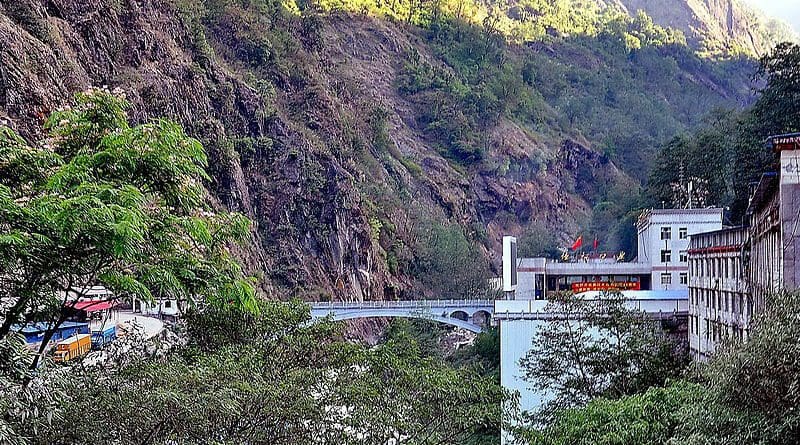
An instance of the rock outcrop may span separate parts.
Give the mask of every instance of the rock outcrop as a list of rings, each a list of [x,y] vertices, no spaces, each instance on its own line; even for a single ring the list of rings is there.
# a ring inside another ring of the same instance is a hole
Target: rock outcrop
[[[666,2],[661,0],[617,0],[633,15],[639,10],[645,11],[658,24],[682,30],[690,42],[704,50],[712,52],[738,50],[743,50],[747,53],[758,56],[763,55],[777,44],[788,40],[797,41],[798,37],[788,24],[775,19],[769,18],[740,0],[683,0]]]

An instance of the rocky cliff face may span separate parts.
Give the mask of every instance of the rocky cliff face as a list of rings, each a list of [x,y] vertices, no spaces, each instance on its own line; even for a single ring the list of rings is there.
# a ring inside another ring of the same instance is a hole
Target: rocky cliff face
[[[285,16],[249,3],[207,2],[216,9],[202,17],[194,10],[205,2],[154,0],[0,0],[0,117],[28,137],[35,139],[48,112],[68,102],[74,92],[102,84],[123,89],[133,104],[132,116],[137,122],[164,116],[176,119],[204,143],[210,155],[213,183],[209,184],[217,205],[246,213],[256,222],[252,246],[239,253],[253,272],[262,274],[265,292],[277,297],[297,295],[307,299],[377,299],[399,297],[411,287],[409,272],[396,264],[396,257],[408,259],[422,220],[457,224],[483,233],[483,249],[490,260],[503,234],[521,234],[532,224],[547,227],[564,240],[591,214],[597,183],[629,184],[632,191],[637,185],[582,137],[565,135],[558,143],[541,137],[531,127],[504,117],[486,132],[487,162],[478,167],[464,169],[444,157],[419,121],[419,103],[397,93],[396,83],[405,59],[410,52],[445,70],[449,69],[427,45],[421,32],[408,26],[363,16],[339,15]]]
[[[318,149],[303,130],[296,128],[290,120],[268,111],[265,98],[214,50],[213,45],[220,45],[220,53],[226,49],[221,42],[206,38],[202,30],[182,17],[172,3],[163,1],[12,1],[0,2],[0,111],[22,133],[34,138],[49,111],[69,101],[72,93],[93,86],[121,87],[134,105],[133,118],[138,121],[164,116],[179,120],[193,136],[201,138],[209,151],[215,183],[209,185],[222,205],[246,213],[257,222],[252,247],[241,253],[252,269],[266,274],[265,286],[273,290],[317,287],[360,298],[380,297],[387,275],[377,255],[355,185],[354,172],[327,150]],[[331,108],[319,112],[336,114]]]
[[[753,55],[763,55],[778,43],[789,40],[796,41],[798,37],[787,24],[768,17],[738,0],[684,0],[667,2],[660,0],[618,0],[631,13],[642,10],[652,17],[656,23],[682,30],[691,43],[706,51],[712,52],[740,50]]]

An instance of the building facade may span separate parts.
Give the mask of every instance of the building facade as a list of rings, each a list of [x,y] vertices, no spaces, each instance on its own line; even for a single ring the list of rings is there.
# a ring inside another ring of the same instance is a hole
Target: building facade
[[[693,235],[689,252],[690,262],[690,347],[695,357],[701,360],[707,359],[721,343],[728,339],[747,340],[754,316],[763,309],[771,294],[785,290],[792,291],[800,288],[800,134],[771,137],[767,145],[778,153],[779,171],[762,175],[751,196],[747,214],[747,226]]]
[[[176,299],[168,299],[158,298],[150,302],[138,299],[134,299],[132,305],[132,311],[136,313],[140,313],[144,315],[162,318],[174,319],[178,317],[182,314],[182,304]]]
[[[722,229],[723,209],[719,208],[710,209],[656,209],[643,212],[637,223],[638,241],[638,262],[651,265],[651,280],[653,289],[666,290],[684,290],[688,288],[689,275],[688,270],[688,258],[689,240],[691,235]]]
[[[748,233],[746,227],[735,227],[712,232],[691,235],[688,253],[689,259],[689,347],[694,358],[703,362],[715,351],[716,347],[723,339],[732,338],[745,341],[749,335],[750,321],[754,309],[744,272],[743,260]]]
[[[665,209],[644,211],[637,224],[639,235],[638,257],[632,262],[621,261],[613,255],[597,253],[585,254],[572,261],[565,262],[541,258],[524,258],[517,260],[518,283],[514,298],[518,300],[532,300],[545,299],[548,294],[561,291],[571,291],[577,293],[612,289],[619,290],[645,290],[687,291],[689,278],[688,271],[688,252],[690,235],[705,231],[722,229],[722,209]]]
[[[748,210],[749,228],[749,242],[747,248],[747,261],[743,272],[751,286],[750,291],[754,301],[755,309],[760,310],[766,302],[767,296],[784,288],[784,259],[782,241],[783,233],[782,212],[779,188],[780,177],[776,173],[767,173],[762,176],[751,198]]]

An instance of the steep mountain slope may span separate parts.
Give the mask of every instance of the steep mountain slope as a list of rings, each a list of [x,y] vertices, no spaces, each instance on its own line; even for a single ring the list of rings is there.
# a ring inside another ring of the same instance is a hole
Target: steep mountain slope
[[[617,247],[628,224],[621,218],[638,190],[638,180],[659,142],[698,123],[714,107],[736,107],[749,101],[750,61],[715,64],[697,58],[688,47],[660,40],[664,32],[646,23],[623,22],[624,30],[596,36],[557,37],[513,45],[485,19],[482,24],[451,14],[452,9],[412,11],[405,20],[352,13],[341,5],[328,10],[264,0],[235,1],[99,0],[0,0],[0,117],[28,137],[37,137],[43,116],[68,102],[72,93],[93,86],[119,87],[129,95],[137,121],[169,115],[203,141],[210,155],[216,204],[246,213],[257,222],[252,248],[240,253],[252,270],[263,275],[266,290],[276,296],[297,294],[305,298],[394,298],[417,290],[444,293],[425,284],[419,256],[440,227],[460,227],[455,236],[480,247],[456,258],[444,251],[448,263],[473,261],[496,250],[502,233],[523,234],[536,227],[563,242],[581,230],[609,231],[608,248]],[[640,47],[630,47],[628,36],[635,36]]]
[[[631,14],[641,9],[652,17],[656,23],[682,30],[687,36],[690,42],[706,52],[713,54],[736,52],[742,52],[753,55],[763,55],[777,44],[786,41],[796,41],[798,37],[786,23],[769,17],[738,0],[684,0],[667,2],[660,0],[619,0]]]

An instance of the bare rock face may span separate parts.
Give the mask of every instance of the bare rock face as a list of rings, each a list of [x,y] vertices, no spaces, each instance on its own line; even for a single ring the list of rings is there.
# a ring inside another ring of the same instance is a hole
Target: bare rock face
[[[690,42],[696,46],[710,51],[742,49],[753,55],[763,55],[778,43],[787,40],[797,40],[797,36],[787,24],[768,18],[739,0],[684,0],[674,1],[652,0],[618,0],[632,15],[641,9],[652,17],[657,24],[682,30]]]
[[[0,112],[22,134],[35,139],[48,112],[68,102],[74,93],[92,86],[122,87],[133,105],[132,116],[137,122],[164,116],[181,121],[189,133],[201,139],[209,152],[214,182],[209,185],[220,205],[245,213],[256,221],[253,246],[240,252],[253,272],[266,272],[265,289],[299,289],[317,286],[342,298],[361,298],[381,297],[386,270],[376,258],[352,176],[330,152],[313,148],[307,137],[280,117],[266,113],[264,99],[208,48],[205,54],[197,49],[199,38],[168,2],[156,0],[133,1],[5,0],[0,1]],[[245,160],[230,147],[231,141],[243,138],[264,142],[251,145]]]

